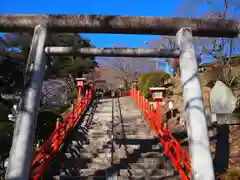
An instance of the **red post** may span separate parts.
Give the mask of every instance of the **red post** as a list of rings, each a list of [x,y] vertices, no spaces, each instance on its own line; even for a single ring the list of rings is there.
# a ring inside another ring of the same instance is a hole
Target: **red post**
[[[138,104],[137,98],[137,94],[138,92],[135,88],[134,92],[135,90],[134,94],[134,98],[137,104]]]
[[[133,98],[135,101],[136,103],[136,91],[134,87],[133,89]]]
[[[84,84],[86,80],[86,78],[76,78],[77,86],[78,89],[79,87],[78,92],[78,100],[80,101],[79,97],[80,98],[81,98],[81,94],[83,90]]]
[[[84,84],[86,80],[86,78],[76,78],[77,85],[78,89],[78,94],[77,101],[78,107],[76,108],[78,108],[76,112],[78,117],[79,113],[80,110],[81,112],[84,107],[85,106],[84,103],[85,99],[84,101],[84,97],[82,97],[82,94],[81,96],[84,86]],[[74,121],[75,119],[76,118],[71,119]],[[74,111],[73,112],[75,113],[75,110],[73,109]]]
[[[60,122],[61,124],[60,119],[57,119],[55,131],[56,132],[56,136],[55,140],[53,140],[54,151],[57,151],[59,144],[60,144],[59,139],[60,139],[61,127]]]
[[[80,102],[81,98],[82,86],[78,86],[77,88],[78,88],[77,101],[78,102]]]
[[[136,89],[134,87],[133,91],[134,95],[134,99],[136,100]]]
[[[131,95],[138,105],[142,110],[152,129],[156,134],[156,135],[161,136],[160,141],[164,147],[164,151],[165,155],[169,156],[171,159],[174,165],[178,170],[180,177],[185,180],[189,179],[190,174],[192,174],[192,170],[190,164],[190,160],[189,156],[184,150],[176,139],[169,133],[168,129],[168,125],[166,120],[162,119],[161,112],[161,108],[160,104],[163,100],[162,92],[164,92],[166,88],[157,87],[159,88],[151,88],[150,90],[152,94],[153,92],[153,98],[155,101],[157,106],[155,112],[155,108],[142,96],[141,96],[140,92],[133,88],[131,92]],[[170,147],[172,147],[174,152],[170,151]],[[186,172],[184,171],[188,171],[188,173]]]
[[[137,98],[139,109],[140,107],[140,92],[138,90],[137,94]]]
[[[156,109],[157,107],[156,112],[157,120],[156,118],[157,122],[158,130],[161,130],[162,125],[161,112],[160,101],[157,100],[156,103],[157,106]]]
[[[142,97],[139,92],[139,105],[142,110]]]

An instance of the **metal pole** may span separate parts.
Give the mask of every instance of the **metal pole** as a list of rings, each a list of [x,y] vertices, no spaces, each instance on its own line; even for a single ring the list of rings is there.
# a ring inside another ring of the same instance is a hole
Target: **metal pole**
[[[178,31],[177,36],[177,42],[180,48],[181,53],[180,58],[180,69],[184,100],[185,111],[185,115],[187,126],[189,143],[190,149],[191,163],[193,170],[193,180],[215,180],[212,159],[210,150],[210,146],[208,134],[207,125],[204,108],[203,99],[200,82],[198,75],[198,67],[197,60],[195,54],[193,43],[192,31],[188,28],[183,28]]]
[[[42,86],[46,63],[46,59],[44,49],[45,44],[47,36],[47,28],[41,25],[37,25],[35,28],[31,46],[29,57],[30,62],[33,62],[33,72],[30,76],[29,80],[26,84],[25,89],[20,105],[19,112],[17,116],[14,132],[14,134],[9,160],[9,165],[7,170],[6,179],[11,180],[29,180],[29,175],[30,165],[32,157],[33,141],[34,143],[35,133],[37,111],[39,107],[40,97],[41,92],[42,94]]]

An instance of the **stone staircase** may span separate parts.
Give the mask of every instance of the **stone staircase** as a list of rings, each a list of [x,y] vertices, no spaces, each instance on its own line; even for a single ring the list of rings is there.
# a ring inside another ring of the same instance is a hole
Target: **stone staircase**
[[[57,179],[61,180],[74,179],[78,180],[87,179],[116,179],[120,180],[131,179],[167,179],[171,180],[180,179],[173,167],[171,161],[161,154],[162,148],[158,139],[155,139],[151,132],[150,128],[147,126],[147,122],[141,118],[141,113],[129,96],[118,99],[100,99],[99,101],[95,101],[92,107],[90,108],[85,117],[67,140],[63,148],[52,164],[49,168],[49,172],[43,177],[44,180]]]

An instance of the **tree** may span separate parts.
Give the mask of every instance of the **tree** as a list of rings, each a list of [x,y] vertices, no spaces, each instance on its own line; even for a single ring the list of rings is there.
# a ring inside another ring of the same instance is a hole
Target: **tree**
[[[52,57],[48,59],[52,62],[51,75],[54,74],[58,76],[64,77],[68,76],[69,73],[73,75],[74,77],[77,76],[81,76],[83,72],[84,71],[88,72],[91,69],[96,65],[96,62],[94,61],[94,57],[75,57],[64,56],[60,57]],[[58,46],[75,46],[76,48],[83,47],[92,47],[89,40],[82,38],[80,35],[71,33],[67,33],[63,34],[51,34],[49,38],[48,39],[47,45]],[[24,64],[26,67],[26,62],[28,58],[29,51],[30,49],[32,36],[30,34],[26,33],[15,33],[13,34],[6,34],[5,37],[6,41],[8,44],[9,48],[16,49],[21,52],[22,56],[25,59]]]
[[[180,9],[183,11],[188,12],[186,17],[192,17],[199,16],[203,18],[212,19],[222,20],[231,19],[238,19],[240,16],[240,3],[236,0],[202,0],[204,1],[196,0],[193,1],[185,0],[184,3]],[[224,57],[231,56],[235,51],[239,51],[240,45],[240,43],[239,38],[212,38],[206,37],[208,38],[195,38],[195,44],[199,47],[198,50],[201,51],[201,55],[211,56],[210,57],[210,58],[217,59],[222,59],[222,57]],[[200,8],[202,7],[204,6],[206,10],[202,12],[200,12]],[[196,6],[197,3],[200,6]],[[194,3],[194,8],[193,6]]]
[[[144,87],[146,83],[149,78],[150,77],[156,74],[156,71],[147,71],[143,73],[142,72],[138,79],[138,82],[137,86],[139,90],[143,92]]]
[[[87,81],[94,83],[96,81],[101,77],[102,73],[103,73],[101,68],[100,67],[96,67],[92,69],[88,74]]]
[[[240,53],[240,38],[200,38],[194,37],[195,41],[196,47],[201,53],[202,58],[208,60],[216,61],[218,65],[218,68],[213,68],[217,71],[214,72],[219,74],[215,75],[216,78],[215,81],[220,80],[230,87],[234,89],[234,86],[240,82],[240,78],[233,75],[232,70],[231,63],[232,59],[232,55]],[[193,7],[189,0],[185,0],[185,2],[181,8],[186,12],[188,17],[192,17],[196,16],[196,12],[204,5],[206,10],[199,15],[204,18],[208,18],[220,20],[233,19],[239,19],[240,15],[240,4],[238,0],[203,0],[205,1],[196,0],[191,3],[195,3]],[[200,6],[195,6],[197,2]],[[208,75],[212,77],[212,73]],[[218,70],[221,69],[221,71]]]
[[[6,42],[9,49],[4,55],[4,60],[0,67],[0,92],[11,93],[15,93],[16,91],[21,92],[23,88],[23,85],[26,65],[30,48],[32,35],[25,33],[16,33],[14,34],[6,34],[4,38]],[[89,71],[97,65],[93,57],[52,57],[52,59],[47,59],[52,61],[52,65],[47,71],[45,80],[50,77],[55,77],[67,79],[68,83],[71,87],[71,90],[74,86],[74,77],[81,77],[82,73]],[[74,45],[76,48],[81,47],[91,47],[90,41],[81,37],[77,34],[70,33],[68,34],[52,34],[48,39],[47,45],[60,46],[70,46]],[[45,92],[44,94],[50,94]]]
[[[53,69],[52,67],[53,72],[59,76],[63,77],[63,76],[67,77],[69,73],[70,74],[74,77],[81,77],[83,73],[87,73],[88,72],[96,66],[97,64],[94,59],[94,57],[75,57],[64,56],[60,57],[54,57],[53,60]],[[75,48],[86,47],[92,47],[89,40],[85,39],[84,40],[81,36],[74,34],[69,33],[67,34],[58,34],[52,35],[50,40],[49,41],[50,45],[55,46],[74,46]]]
[[[1,37],[0,38],[0,64],[3,60],[3,54],[4,54],[7,47],[7,44],[5,40]]]
[[[27,33],[17,33],[13,34],[6,34],[4,38],[6,42],[8,47],[8,51],[4,53],[4,59],[0,67],[0,93],[8,93],[13,94],[17,92],[22,92],[23,88],[25,71],[26,65],[26,59],[28,59],[28,54],[30,49],[31,39],[31,35]],[[73,91],[74,83],[74,77],[81,76],[84,71],[88,71],[93,68],[96,64],[93,57],[84,57],[80,58],[68,57],[52,57],[52,66],[46,74],[45,80],[55,74],[55,77],[67,79],[68,83]],[[57,46],[69,46],[74,44],[77,47],[88,46],[92,46],[88,40],[82,38],[78,35],[74,34],[52,34],[48,40],[48,44],[51,44]],[[11,108],[12,102],[7,101],[0,99],[2,103]],[[43,93],[45,98],[45,95],[49,95],[49,92],[46,91],[46,87]],[[57,92],[56,95],[60,95]]]
[[[130,84],[135,80],[136,80],[139,75],[141,71],[144,71],[144,67],[143,64],[140,63],[143,62],[139,57],[139,59],[133,58],[106,58],[105,61],[100,63],[100,68],[101,66],[104,70],[105,69],[106,76],[112,76],[105,79],[110,82],[111,82],[110,78],[112,78],[112,82],[114,86],[116,83],[120,84],[124,84],[123,85],[125,89],[129,89]]]
[[[155,67],[153,68],[152,64],[152,60],[147,58],[143,58],[125,57],[108,57],[101,59],[99,63],[100,68],[105,69],[105,74],[107,74],[106,81],[107,81],[114,84],[118,83],[119,84],[117,85],[122,84],[125,89],[129,89],[132,82],[137,79],[141,72],[143,72],[147,70],[155,69]]]
[[[0,93],[14,94],[23,90],[25,71],[26,66],[31,43],[32,35],[25,33],[17,33],[13,34],[6,34],[4,38],[9,48],[3,55],[3,61],[1,61],[0,72]],[[51,78],[54,73],[58,78],[62,78],[62,80],[69,79],[66,83],[63,91],[66,91],[65,96],[70,97],[66,87],[68,85],[74,87],[73,83],[74,77],[81,76],[82,72],[87,72],[91,69],[96,66],[96,64],[93,57],[76,57],[78,58],[70,57],[48,57],[48,60],[52,62],[52,67],[48,69],[45,80],[48,82],[48,78]],[[45,106],[45,105],[40,108],[38,115],[38,122],[36,134],[36,139],[46,139],[54,129],[57,118],[61,118],[61,114],[69,107],[67,105],[55,107],[56,106]],[[7,101],[0,98],[0,113],[1,117],[0,128],[5,130],[0,132],[0,138],[1,144],[5,144],[6,148],[1,148],[0,159],[1,163],[7,157],[11,143],[13,127],[13,123],[9,121],[7,116],[13,104],[13,100]],[[49,42],[47,44],[58,46],[72,46],[73,44],[77,47],[87,47],[92,46],[88,40],[82,38],[78,35],[74,34],[53,34],[48,38]],[[43,101],[50,98],[54,99],[54,95],[59,96],[63,93],[53,92],[53,88],[44,86]],[[75,95],[76,93],[75,88],[71,88]],[[57,83],[61,83],[59,79]]]
[[[172,49],[177,49],[179,48],[176,42],[176,40],[175,36],[161,36],[159,39],[155,39],[147,43],[147,45],[151,48],[155,48]],[[165,57],[164,62],[160,63],[163,64],[168,63],[168,67],[169,66],[173,69],[173,73],[174,75],[178,73],[179,73],[180,68],[179,67],[179,58],[166,58]],[[194,45],[196,50],[196,54],[198,62],[201,63],[201,54],[199,50],[197,50],[197,44],[196,44],[194,40]]]
[[[161,70],[159,71],[147,71],[141,74],[138,79],[138,83],[137,85],[139,89],[143,94],[144,96],[148,97],[149,93],[149,88],[152,87],[158,87],[164,85],[164,84],[170,77],[170,75],[166,72]]]
[[[225,18],[226,19],[237,19],[240,15],[239,11],[240,9],[240,4],[238,0],[184,0],[183,4],[179,7],[177,14],[181,16],[190,17],[202,17],[208,14],[215,14],[212,16],[213,15],[210,16],[211,18],[216,17],[221,19]],[[205,10],[202,9],[204,8]]]
[[[159,87],[163,86],[167,79],[168,80],[170,77],[170,75],[164,71],[158,71],[156,72],[148,77],[148,78],[142,89],[143,95],[147,97],[149,94],[149,88],[154,87]]]

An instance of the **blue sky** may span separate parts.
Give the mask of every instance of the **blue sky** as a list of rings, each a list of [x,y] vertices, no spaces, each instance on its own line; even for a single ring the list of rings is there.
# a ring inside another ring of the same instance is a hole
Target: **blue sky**
[[[178,16],[179,9],[183,4],[183,2],[187,2],[186,7],[190,7],[192,15],[198,16],[204,12],[209,11],[208,7],[196,3],[196,1],[190,0],[88,0],[90,1],[82,0],[69,0],[65,1],[61,0],[42,0],[38,1],[30,0],[0,0],[0,14],[94,14],[117,15],[142,16]],[[131,47],[145,47],[144,42],[153,40],[161,36],[143,35],[127,35],[105,34],[80,34],[84,37],[90,39],[92,43],[97,47],[112,47],[116,45],[121,45]],[[221,5],[221,3],[217,3],[217,5]]]
[[[38,1],[28,0],[1,0],[0,5],[0,14],[97,14],[120,15],[131,15],[154,16],[174,16],[179,6],[182,2],[182,0],[88,0],[90,1],[82,0],[69,0],[65,1],[61,0],[42,0]],[[89,38],[94,45],[98,47],[111,47],[118,44],[127,46],[131,47],[135,47],[144,46],[144,42],[153,39],[158,38],[158,36],[134,35],[124,35],[102,34],[81,34],[85,37]]]

